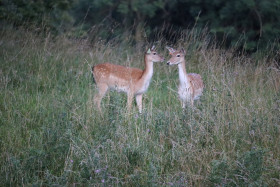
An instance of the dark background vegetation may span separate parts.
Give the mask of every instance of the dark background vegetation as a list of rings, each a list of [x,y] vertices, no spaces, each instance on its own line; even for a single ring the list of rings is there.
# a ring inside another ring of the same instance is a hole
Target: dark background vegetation
[[[49,30],[57,34],[68,32],[74,37],[91,37],[91,31],[98,28],[103,31],[97,32],[102,39],[109,39],[119,35],[125,31],[131,31],[134,37],[136,42],[148,39],[157,40],[153,31],[164,28],[163,36],[172,42],[177,39],[169,32],[182,29],[193,28],[207,28],[215,40],[219,42],[226,47],[233,46],[249,52],[254,52],[260,49],[279,50],[280,18],[280,0],[0,0],[0,18],[2,26],[8,23],[12,23],[16,26],[25,25],[36,25],[36,30]]]

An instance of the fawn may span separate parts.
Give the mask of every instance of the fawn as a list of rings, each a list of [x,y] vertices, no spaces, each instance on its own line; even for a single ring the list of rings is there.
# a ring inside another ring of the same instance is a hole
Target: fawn
[[[119,91],[125,92],[127,95],[127,107],[129,111],[132,105],[133,97],[135,96],[139,112],[140,114],[142,111],[142,96],[147,90],[149,86],[153,73],[153,62],[163,62],[164,58],[157,53],[154,46],[146,51],[144,58],[145,66],[144,70],[108,63],[99,64],[95,66],[93,66],[92,71],[94,79],[98,89],[98,93],[94,97],[94,102],[97,106],[101,113],[101,101],[108,89],[113,89]]]
[[[172,56],[167,62],[167,65],[178,65],[179,73],[179,83],[178,92],[179,96],[182,106],[182,108],[185,108],[185,105],[188,101],[191,105],[192,108],[193,106],[194,100],[197,100],[202,94],[204,86],[202,79],[200,75],[195,73],[188,73],[186,72],[185,51],[184,49],[178,50],[174,49],[170,47],[166,47],[169,51]]]

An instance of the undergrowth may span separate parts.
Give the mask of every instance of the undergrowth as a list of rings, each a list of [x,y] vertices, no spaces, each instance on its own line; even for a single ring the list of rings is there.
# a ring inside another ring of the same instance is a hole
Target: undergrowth
[[[138,114],[135,104],[131,113],[126,112],[126,94],[111,92],[102,100],[103,115],[99,114],[93,103],[93,97],[97,90],[92,80],[91,66],[103,62],[107,62],[140,68],[144,68],[143,57],[144,51],[153,44],[147,43],[141,46],[132,45],[129,33],[106,42],[96,39],[71,40],[65,36],[55,37],[22,29],[2,29],[0,35],[0,165],[0,180],[2,186],[23,186],[27,185],[50,186],[56,185],[69,186],[76,185],[153,186],[280,186],[279,139],[280,123],[280,71],[274,63],[273,57],[266,55],[252,57],[236,53],[234,49],[222,50],[216,45],[210,43],[207,33],[191,30],[178,33],[181,39],[177,43],[169,44],[175,47],[184,47],[187,52],[187,71],[201,74],[205,84],[205,89],[200,101],[196,102],[193,110],[189,108],[182,110],[177,96],[178,74],[177,67],[169,67],[164,63],[154,63],[154,75],[148,91],[143,98],[144,106],[143,114]],[[157,44],[158,50],[167,60],[169,57],[165,49],[166,41],[161,38]]]

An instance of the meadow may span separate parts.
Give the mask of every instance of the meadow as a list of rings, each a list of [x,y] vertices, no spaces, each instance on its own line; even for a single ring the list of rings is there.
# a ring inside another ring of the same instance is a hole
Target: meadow
[[[97,90],[92,78],[91,67],[97,63],[108,62],[133,67],[144,68],[144,51],[154,43],[145,42],[141,45],[134,45],[129,32],[105,42],[99,38],[71,39],[66,35],[56,36],[34,30],[5,28],[0,33],[0,186],[7,186],[280,186],[280,71],[273,53],[269,51],[249,56],[232,48],[226,50],[210,40],[210,36],[205,31],[186,30],[176,33],[177,42],[172,44],[165,41],[159,34],[156,45],[160,54],[164,55],[167,60],[170,56],[165,48],[167,44],[173,47],[184,47],[186,51],[187,71],[201,74],[205,84],[204,94],[193,109],[182,110],[177,94],[178,76],[178,66],[167,67],[166,63],[154,63],[154,75],[149,88],[143,99],[144,106],[143,115],[138,113],[135,102],[130,113],[126,109],[126,94],[113,92],[106,95],[102,101],[103,116],[99,113],[93,103],[93,97]]]

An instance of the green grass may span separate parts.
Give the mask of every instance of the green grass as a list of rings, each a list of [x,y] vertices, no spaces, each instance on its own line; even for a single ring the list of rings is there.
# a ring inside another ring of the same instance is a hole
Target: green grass
[[[169,67],[162,63],[155,63],[154,68],[154,75],[148,91],[144,97],[144,111],[142,115],[138,115],[135,103],[131,114],[126,111],[126,95],[112,91],[102,100],[103,116],[98,113],[93,103],[93,97],[96,91],[90,70],[92,65],[107,61],[118,64],[143,68],[143,54],[146,47],[133,47],[128,36],[122,36],[122,40],[117,39],[107,42],[102,41],[70,40],[65,37],[54,37],[23,30],[2,29],[0,35],[0,130],[0,185],[5,186],[52,186],[56,185],[67,186],[77,185],[82,186],[92,185],[97,186],[253,186],[280,186],[279,158],[280,150],[280,92],[280,71],[273,63],[275,59],[262,57],[249,57],[234,54],[229,50],[222,50],[216,45],[209,44],[207,34],[190,31],[179,33],[181,40],[172,46],[184,46],[187,51],[187,71],[201,74],[205,84],[204,93],[194,110],[188,109],[182,111],[177,95],[178,71],[176,66]],[[159,52],[169,59],[163,38],[158,44]]]

